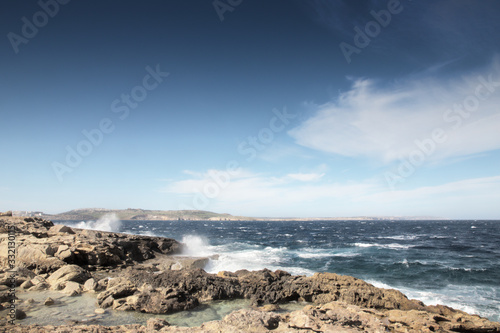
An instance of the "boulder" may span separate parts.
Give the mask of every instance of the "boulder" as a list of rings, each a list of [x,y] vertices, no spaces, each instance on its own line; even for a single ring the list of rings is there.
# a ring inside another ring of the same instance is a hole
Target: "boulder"
[[[82,287],[79,283],[72,281],[67,281],[65,287],[62,291],[64,293],[69,296],[76,296],[80,295],[82,291]]]
[[[167,327],[171,325],[166,321],[162,319],[158,318],[152,318],[148,320],[146,325],[147,329],[147,330],[152,332],[161,330],[163,327]]]
[[[23,310],[19,309],[16,309],[15,312],[15,316],[16,320],[20,320],[25,319],[27,315],[26,314]]]
[[[113,279],[108,284],[106,291],[100,293],[97,297],[97,304],[103,308],[105,308],[113,305],[113,301],[118,299],[125,298],[134,294],[137,290],[136,286],[131,282],[127,280],[123,279]],[[111,283],[114,280],[116,282]]]
[[[91,278],[84,282],[83,289],[84,291],[88,291],[95,292],[97,287],[98,287],[98,283],[96,279],[92,278]]]
[[[59,259],[54,257],[50,254],[52,247],[49,245],[41,243],[33,243],[23,242],[21,238],[18,241],[18,255],[16,260],[21,266],[29,269],[38,274],[54,271],[62,267],[65,263]]]
[[[33,286],[33,283],[31,281],[27,280],[26,281],[22,283],[20,287],[23,289],[28,289]]]
[[[93,311],[97,314],[105,314],[106,312],[106,310],[101,308],[98,308]]]
[[[280,315],[270,312],[262,312],[249,309],[243,309],[238,311],[235,311],[223,318],[223,321],[216,321],[203,324],[200,331],[205,332],[267,332],[271,330],[275,330],[279,325],[281,319]]]
[[[58,233],[75,234],[75,232],[69,227],[64,225],[58,224],[55,225],[49,229],[49,233],[53,233],[54,234]]]
[[[46,280],[39,276],[36,276],[36,277],[32,279],[29,282],[33,285],[26,290],[30,291],[39,291],[46,290],[50,288],[50,286],[46,281]]]
[[[83,283],[91,277],[89,272],[82,268],[76,265],[67,265],[62,267],[50,275],[47,280],[52,286],[60,282],[72,281],[74,282]]]
[[[53,305],[54,305],[55,302],[54,301],[52,298],[48,297],[44,302],[44,305],[48,306]]]

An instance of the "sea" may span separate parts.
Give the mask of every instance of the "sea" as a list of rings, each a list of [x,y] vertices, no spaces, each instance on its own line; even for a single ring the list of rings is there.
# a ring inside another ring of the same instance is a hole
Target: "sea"
[[[214,256],[204,270],[208,272],[269,269],[274,270],[281,269],[296,275],[312,275],[316,272],[331,272],[363,279],[377,287],[398,289],[410,298],[421,300],[427,305],[442,304],[496,321],[500,321],[500,221],[460,220],[425,220],[403,221],[381,220],[289,221],[122,221],[113,216],[107,216],[97,221],[61,221],[69,226],[135,234],[174,238],[186,244],[185,256]]]

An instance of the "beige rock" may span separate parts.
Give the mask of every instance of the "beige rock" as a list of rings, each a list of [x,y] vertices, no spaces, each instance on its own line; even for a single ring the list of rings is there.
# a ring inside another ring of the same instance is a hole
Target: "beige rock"
[[[58,224],[55,225],[49,229],[49,232],[52,233],[60,233],[75,234],[75,232],[69,227],[64,225]]]
[[[33,283],[31,281],[27,280],[28,281],[23,282],[20,287],[23,289],[28,289],[33,286]]]
[[[166,321],[162,319],[158,318],[152,318],[148,320],[146,326],[147,330],[152,331],[158,331],[165,327],[167,327],[171,325]]]
[[[257,308],[257,310],[265,312],[275,312],[280,310],[281,308],[276,304],[267,304],[261,307]]]
[[[74,282],[84,283],[88,279],[90,278],[90,274],[82,268],[76,265],[67,265],[62,267],[50,275],[47,280],[52,286],[59,282],[73,281]]]
[[[72,281],[67,281],[65,287],[62,291],[64,293],[70,296],[76,296],[80,295],[82,291],[82,287],[79,283]]]
[[[96,291],[98,284],[97,280],[93,278],[91,278],[86,281],[85,282],[83,286],[83,290],[85,291],[89,291],[93,292]]]

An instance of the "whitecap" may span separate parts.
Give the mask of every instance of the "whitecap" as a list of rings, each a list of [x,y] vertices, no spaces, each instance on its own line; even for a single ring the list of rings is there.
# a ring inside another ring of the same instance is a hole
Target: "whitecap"
[[[406,245],[395,243],[389,244],[369,243],[354,243],[354,246],[364,248],[375,247],[380,248],[384,248],[397,250],[406,249],[414,247],[413,245]]]
[[[398,235],[394,236],[380,236],[376,238],[383,239],[402,240],[414,240],[418,238],[420,236],[416,235]]]

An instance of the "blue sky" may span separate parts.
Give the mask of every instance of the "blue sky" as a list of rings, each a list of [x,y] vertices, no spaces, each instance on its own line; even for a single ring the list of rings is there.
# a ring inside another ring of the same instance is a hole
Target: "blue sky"
[[[163,209],[201,209],[237,215],[278,217],[389,216],[436,216],[452,218],[500,219],[500,182],[500,4],[496,1],[395,1],[300,0],[292,1],[95,1],[59,0],[23,1],[5,0],[0,5],[0,30],[4,37],[0,45],[0,112],[2,128],[0,132],[0,210],[35,210],[53,213],[84,207]]]

